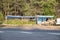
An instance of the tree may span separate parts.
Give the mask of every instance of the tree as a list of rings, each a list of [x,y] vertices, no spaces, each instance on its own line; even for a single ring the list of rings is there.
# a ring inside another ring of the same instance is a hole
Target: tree
[[[4,17],[1,11],[0,13],[0,21],[4,21]]]
[[[5,16],[8,15],[15,15],[26,16],[30,16],[43,15],[43,14],[46,15],[54,15],[55,11],[55,7],[57,2],[55,1],[57,0],[0,0],[0,10],[1,8],[0,12],[2,9],[3,14],[5,14]]]
[[[55,11],[55,7],[57,3],[56,0],[47,0],[45,1],[41,1],[41,3],[40,3],[44,10],[44,15],[54,15]]]

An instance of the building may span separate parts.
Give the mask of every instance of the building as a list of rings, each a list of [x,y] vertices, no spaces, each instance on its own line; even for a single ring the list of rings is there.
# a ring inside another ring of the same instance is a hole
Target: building
[[[12,18],[10,19],[14,18],[25,19],[35,19],[37,23],[37,24],[41,24],[40,23],[48,20],[48,18],[53,18],[55,16],[40,16],[42,15],[36,16],[16,16],[8,15],[7,17],[6,15],[6,20]]]

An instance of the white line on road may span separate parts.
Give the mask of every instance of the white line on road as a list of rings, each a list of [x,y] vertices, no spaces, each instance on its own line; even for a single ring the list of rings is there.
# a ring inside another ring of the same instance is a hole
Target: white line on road
[[[47,33],[49,34],[56,35],[60,35],[60,33]]]
[[[4,33],[4,31],[0,31],[0,33]]]
[[[20,33],[31,34],[33,33],[31,32],[20,31]]]
[[[0,31],[0,33],[9,32],[15,32],[27,34],[32,34],[32,32],[22,31]]]

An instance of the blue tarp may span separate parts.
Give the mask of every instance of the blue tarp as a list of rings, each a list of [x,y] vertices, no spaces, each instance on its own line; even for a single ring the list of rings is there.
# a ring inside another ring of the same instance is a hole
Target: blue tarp
[[[41,24],[39,23],[46,21],[48,17],[49,18],[53,18],[53,16],[38,16],[37,19],[37,24]]]
[[[38,17],[37,22],[38,24],[44,21],[46,21],[47,18],[42,17],[44,18],[40,17]]]

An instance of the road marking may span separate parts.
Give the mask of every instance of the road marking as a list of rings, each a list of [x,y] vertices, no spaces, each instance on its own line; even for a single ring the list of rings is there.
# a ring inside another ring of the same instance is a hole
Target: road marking
[[[32,32],[20,31],[18,31],[16,32],[27,34],[32,34]],[[15,32],[17,31],[4,31],[0,31],[0,33],[9,32]]]
[[[4,33],[4,31],[0,31],[0,33]]]
[[[31,32],[20,31],[20,33],[31,34],[33,33]]]
[[[56,35],[60,35],[60,33],[47,33],[49,34]]]

